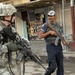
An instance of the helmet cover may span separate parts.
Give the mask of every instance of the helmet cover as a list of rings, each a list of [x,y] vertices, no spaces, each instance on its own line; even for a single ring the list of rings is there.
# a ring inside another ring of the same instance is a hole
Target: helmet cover
[[[13,5],[9,4],[4,4],[0,3],[0,16],[9,16],[18,11],[16,9]]]

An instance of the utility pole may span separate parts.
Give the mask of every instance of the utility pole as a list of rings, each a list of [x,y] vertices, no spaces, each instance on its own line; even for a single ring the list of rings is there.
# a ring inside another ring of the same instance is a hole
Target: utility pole
[[[65,5],[64,0],[62,0],[62,17],[63,29],[64,38],[66,38],[66,30],[65,19],[65,6],[64,8]]]
[[[71,12],[72,25],[72,29],[73,37],[73,41],[75,41],[75,21],[74,8],[74,0],[70,0]]]
[[[70,45],[71,49],[75,50],[75,21],[74,8],[74,0],[70,0],[71,13],[72,25],[72,31],[73,41],[70,42]]]

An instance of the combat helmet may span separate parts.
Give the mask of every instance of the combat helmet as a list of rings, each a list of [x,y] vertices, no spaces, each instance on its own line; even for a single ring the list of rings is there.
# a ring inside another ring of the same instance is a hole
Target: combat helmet
[[[8,16],[12,15],[16,12],[17,12],[16,8],[12,5],[10,4],[6,4],[0,3],[0,16]]]

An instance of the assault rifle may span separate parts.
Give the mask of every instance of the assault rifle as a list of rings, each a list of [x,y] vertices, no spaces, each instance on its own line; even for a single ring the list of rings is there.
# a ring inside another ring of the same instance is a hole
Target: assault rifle
[[[62,34],[55,29],[49,22],[47,25],[51,30],[55,31],[57,35],[61,40],[64,46],[65,45],[70,51],[74,51],[73,48],[72,50],[69,44],[65,39]]]
[[[17,33],[16,31],[16,33],[12,32],[12,30],[8,28],[4,28],[3,31],[3,33],[7,35],[10,39],[16,41],[17,45],[19,45],[23,48],[19,51],[21,52],[18,54],[17,60],[21,61],[24,56],[29,57],[30,57],[30,59],[38,63],[39,64],[46,70],[46,68],[42,65],[41,61],[42,62],[37,55],[36,55],[32,52],[30,47],[28,45]],[[15,37],[18,36],[18,38]]]

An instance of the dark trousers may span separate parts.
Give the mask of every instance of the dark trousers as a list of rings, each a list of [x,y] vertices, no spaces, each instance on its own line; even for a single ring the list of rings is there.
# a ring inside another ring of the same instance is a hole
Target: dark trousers
[[[45,75],[51,75],[56,69],[57,67],[57,70],[56,75],[64,75],[63,62],[63,57],[62,46],[60,45],[56,46],[53,44],[51,45],[47,45],[46,48],[48,56],[48,67],[46,72]]]

